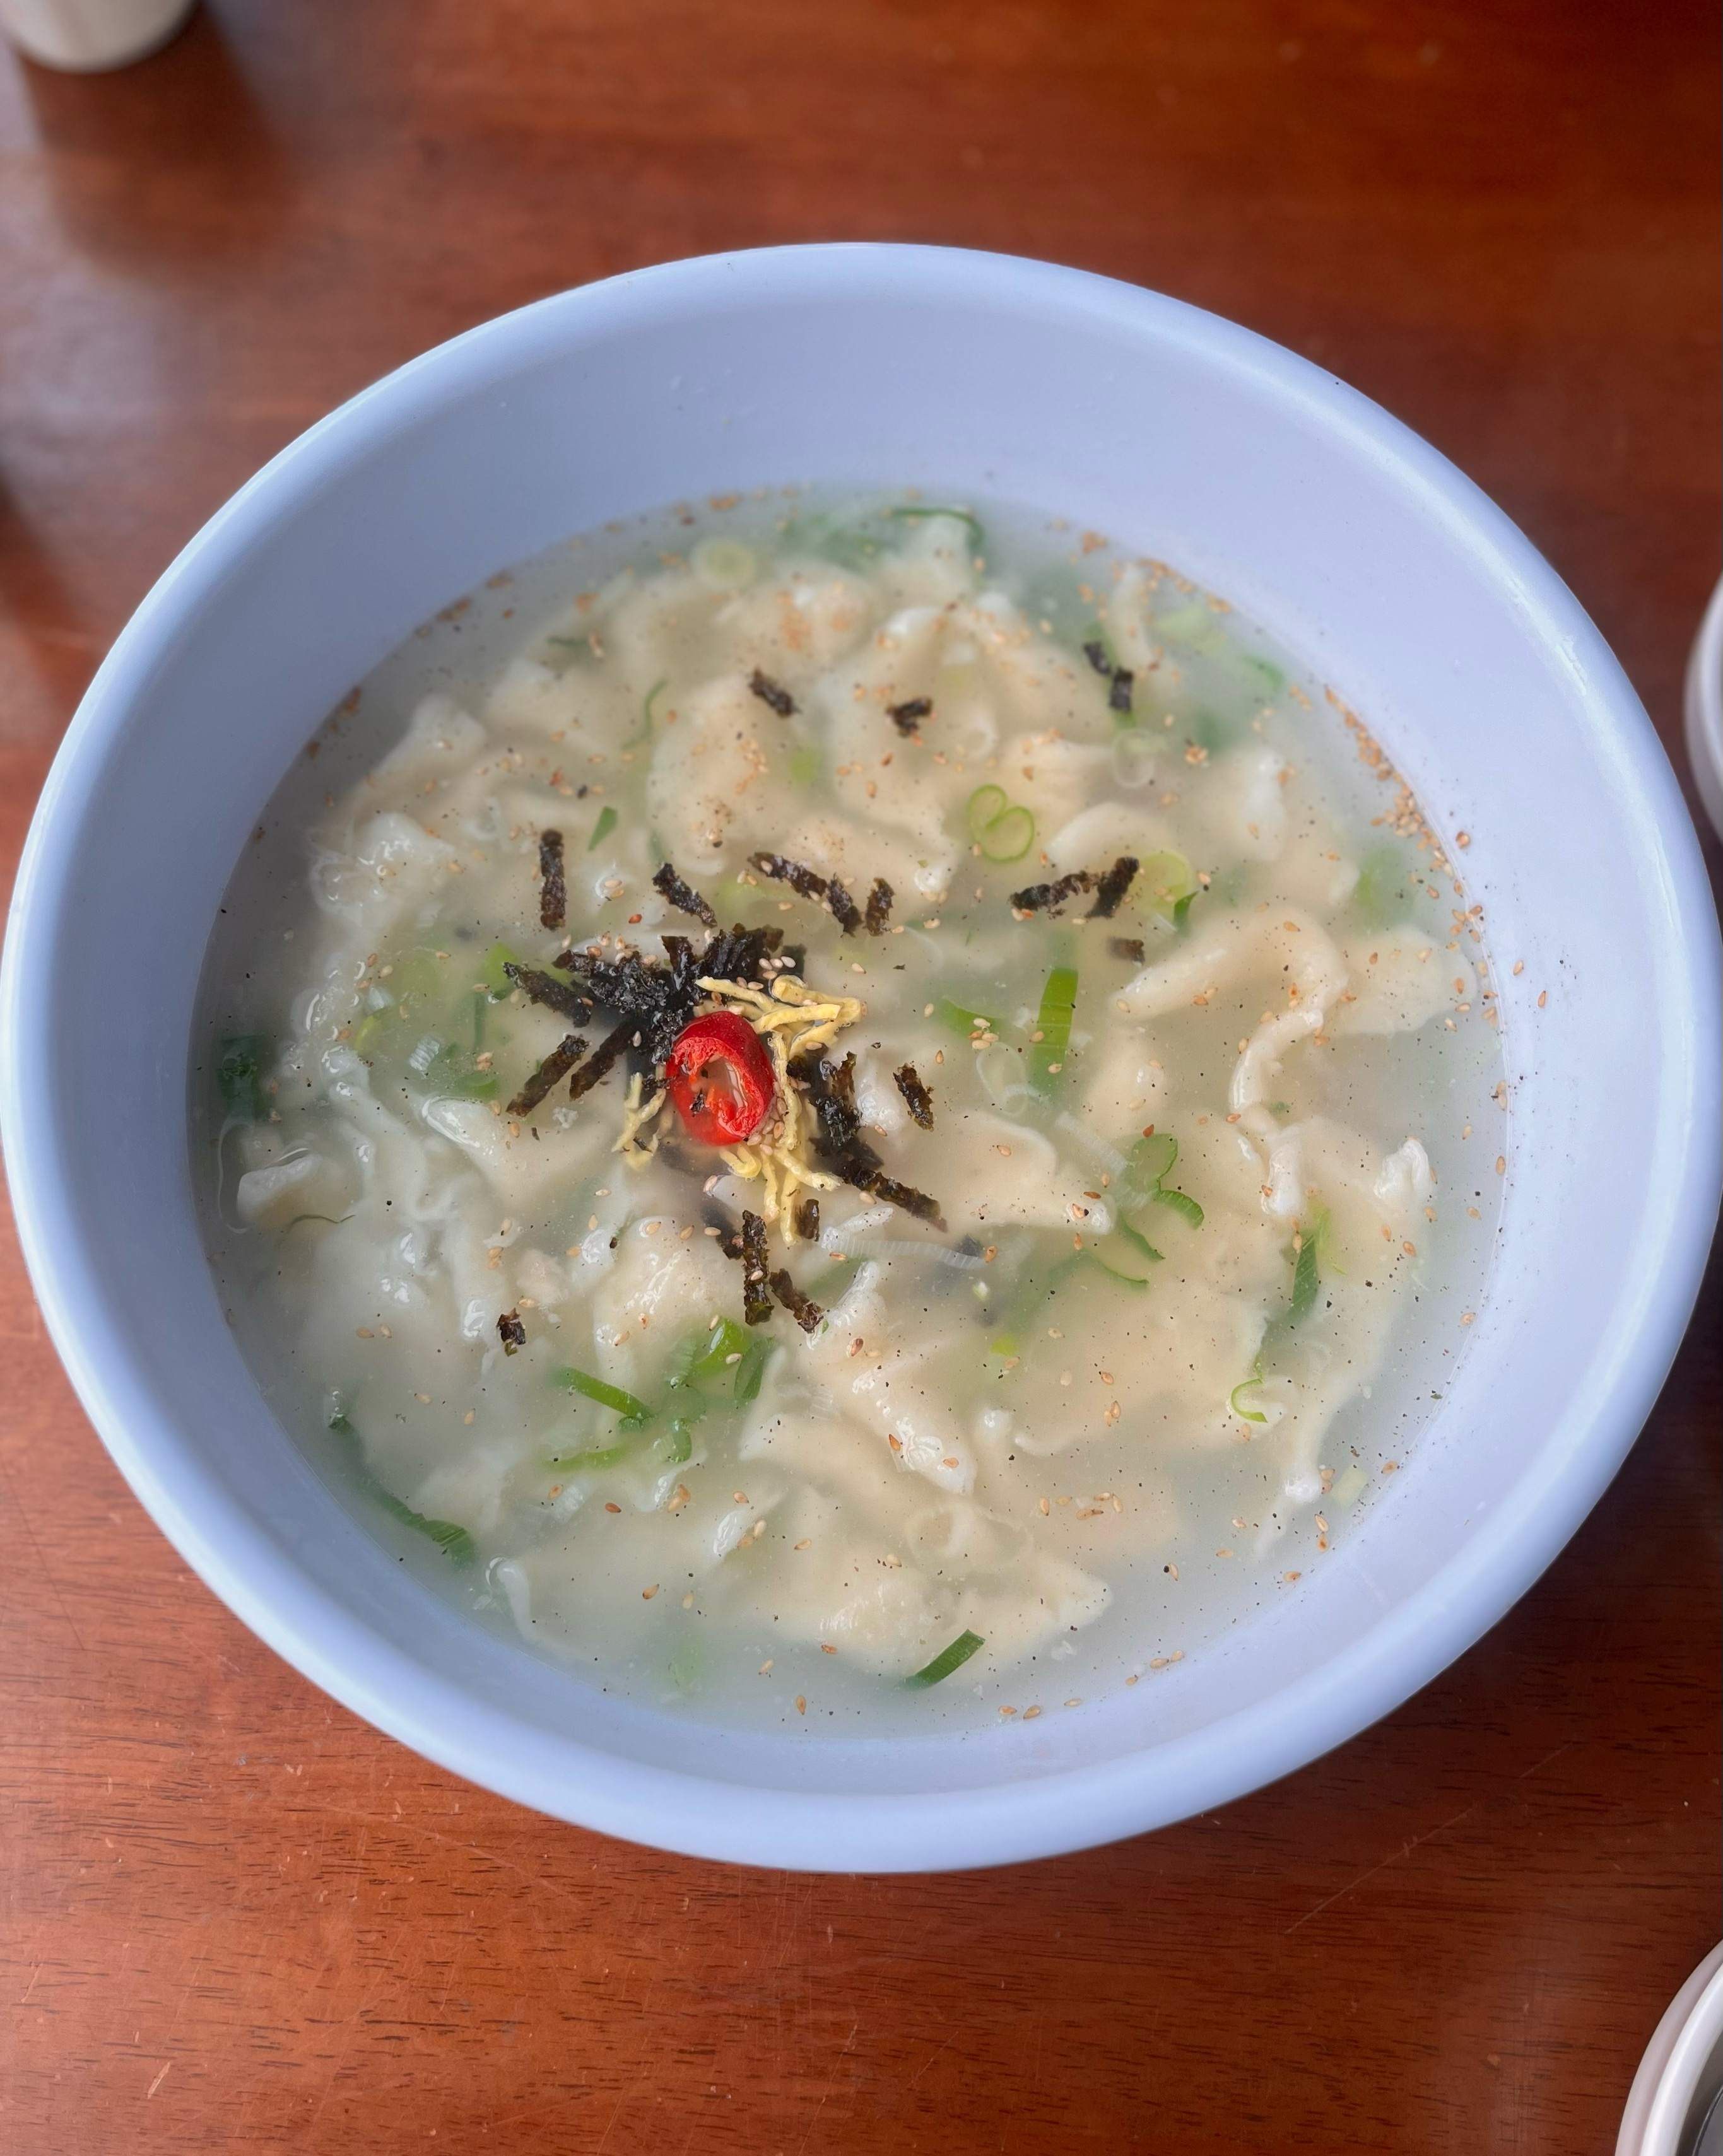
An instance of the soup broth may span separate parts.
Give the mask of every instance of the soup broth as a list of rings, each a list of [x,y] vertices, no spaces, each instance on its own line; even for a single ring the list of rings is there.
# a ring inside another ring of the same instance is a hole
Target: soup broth
[[[241,1344],[285,1423],[370,1527],[438,1589],[611,1690],[720,1719],[848,1731],[1050,1712],[1165,1671],[1313,1578],[1402,1462],[1464,1339],[1489,1245],[1504,1090],[1480,922],[1446,853],[1360,720],[1226,606],[1168,567],[1022,511],[789,492],[687,507],[557,547],[443,613],[383,663],[309,743],[238,868],[207,962],[192,1109],[212,1262]]]

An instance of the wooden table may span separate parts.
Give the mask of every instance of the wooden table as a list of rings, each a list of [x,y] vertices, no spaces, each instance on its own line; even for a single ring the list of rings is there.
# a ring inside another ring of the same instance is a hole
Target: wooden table
[[[1225,1812],[1116,1848],[1011,1871],[897,1881],[752,1874],[657,1856],[548,1823],[457,1783],[349,1717],[257,1645],[184,1569],[123,1488],[59,1375],[10,1239],[0,1251],[0,2147],[13,2156],[147,2150],[903,2151],[1607,2152],[1635,2061],[1669,1994],[1720,1933],[1718,1362],[1715,1288],[1638,1450],[1576,1543],[1506,1622],[1402,1712],[1325,1761]],[[1610,636],[1672,747],[1684,652],[1718,562],[1716,22],[1705,0],[1624,10],[1592,0],[1020,1],[988,9],[945,0],[217,0],[167,52],[113,78],[61,79],[0,58],[0,844],[11,864],[56,740],[103,648],[175,549],[260,460],[337,402],[428,344],[548,290],[665,257],[807,237],[898,236],[1041,254],[1156,285],[1238,318],[1330,366],[1426,433],[1526,526]]]

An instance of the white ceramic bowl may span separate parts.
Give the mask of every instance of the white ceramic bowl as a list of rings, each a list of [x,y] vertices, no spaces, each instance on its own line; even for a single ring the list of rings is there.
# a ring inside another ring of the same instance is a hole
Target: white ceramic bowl
[[[1330,377],[1245,331],[1164,298],[1061,268],[943,250],[866,246],[784,249],[668,265],[562,295],[476,330],[393,375],[306,434],[241,491],[164,574],[100,670],[52,771],[23,864],[5,959],[3,1117],[13,1202],[44,1315],[86,1409],[136,1491],[190,1564],[263,1639],[355,1712],[463,1775],[555,1815],[667,1847],[742,1861],[848,1871],[975,1866],[1094,1844],[1215,1805],[1294,1768],[1391,1709],[1492,1624],[1556,1553],[1613,1476],[1657,1394],[1688,1317],[1715,1214],[1719,1177],[1717,924],[1683,800],[1637,699],[1584,612],[1515,527],[1432,449]],[[1024,1727],[887,1743],[724,1732],[606,1697],[432,1599],[337,1507],[265,1408],[224,1322],[193,1219],[187,1134],[188,1025],[208,924],[259,808],[324,712],[416,623],[496,569],[572,531],[681,497],[810,479],[1022,498],[1182,565],[1310,660],[1371,722],[1464,862],[1495,963],[1513,1101],[1505,1211],[1493,1281],[1434,1423],[1360,1534],[1252,1630],[1135,1691]]]

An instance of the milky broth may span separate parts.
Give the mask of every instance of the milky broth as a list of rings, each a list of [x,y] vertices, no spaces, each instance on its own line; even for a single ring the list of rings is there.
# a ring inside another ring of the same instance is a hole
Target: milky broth
[[[1475,1310],[1495,1213],[1503,1074],[1480,925],[1438,840],[1359,719],[1215,597],[1098,537],[1009,507],[777,492],[677,510],[553,547],[425,624],[307,744],[238,867],[209,948],[191,1105],[211,1258],[237,1337],[280,1417],[350,1507],[423,1579],[607,1688],[722,1721],[851,1732],[1057,1710],[1165,1669],[1311,1581],[1413,1445]],[[773,1105],[759,1132],[725,1152],[697,1141],[662,1086],[664,1028],[723,1005],[759,1040]],[[783,940],[730,973],[689,905]],[[615,1066],[574,1099],[587,1060],[622,1026]],[[520,1091],[553,1055],[568,1071],[531,1107]]]

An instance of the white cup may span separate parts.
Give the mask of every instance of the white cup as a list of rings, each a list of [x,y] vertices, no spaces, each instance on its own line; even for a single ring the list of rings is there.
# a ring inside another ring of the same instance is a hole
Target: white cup
[[[39,63],[63,70],[95,72],[121,67],[143,57],[167,41],[189,13],[194,0],[0,0],[0,25],[21,51]]]

